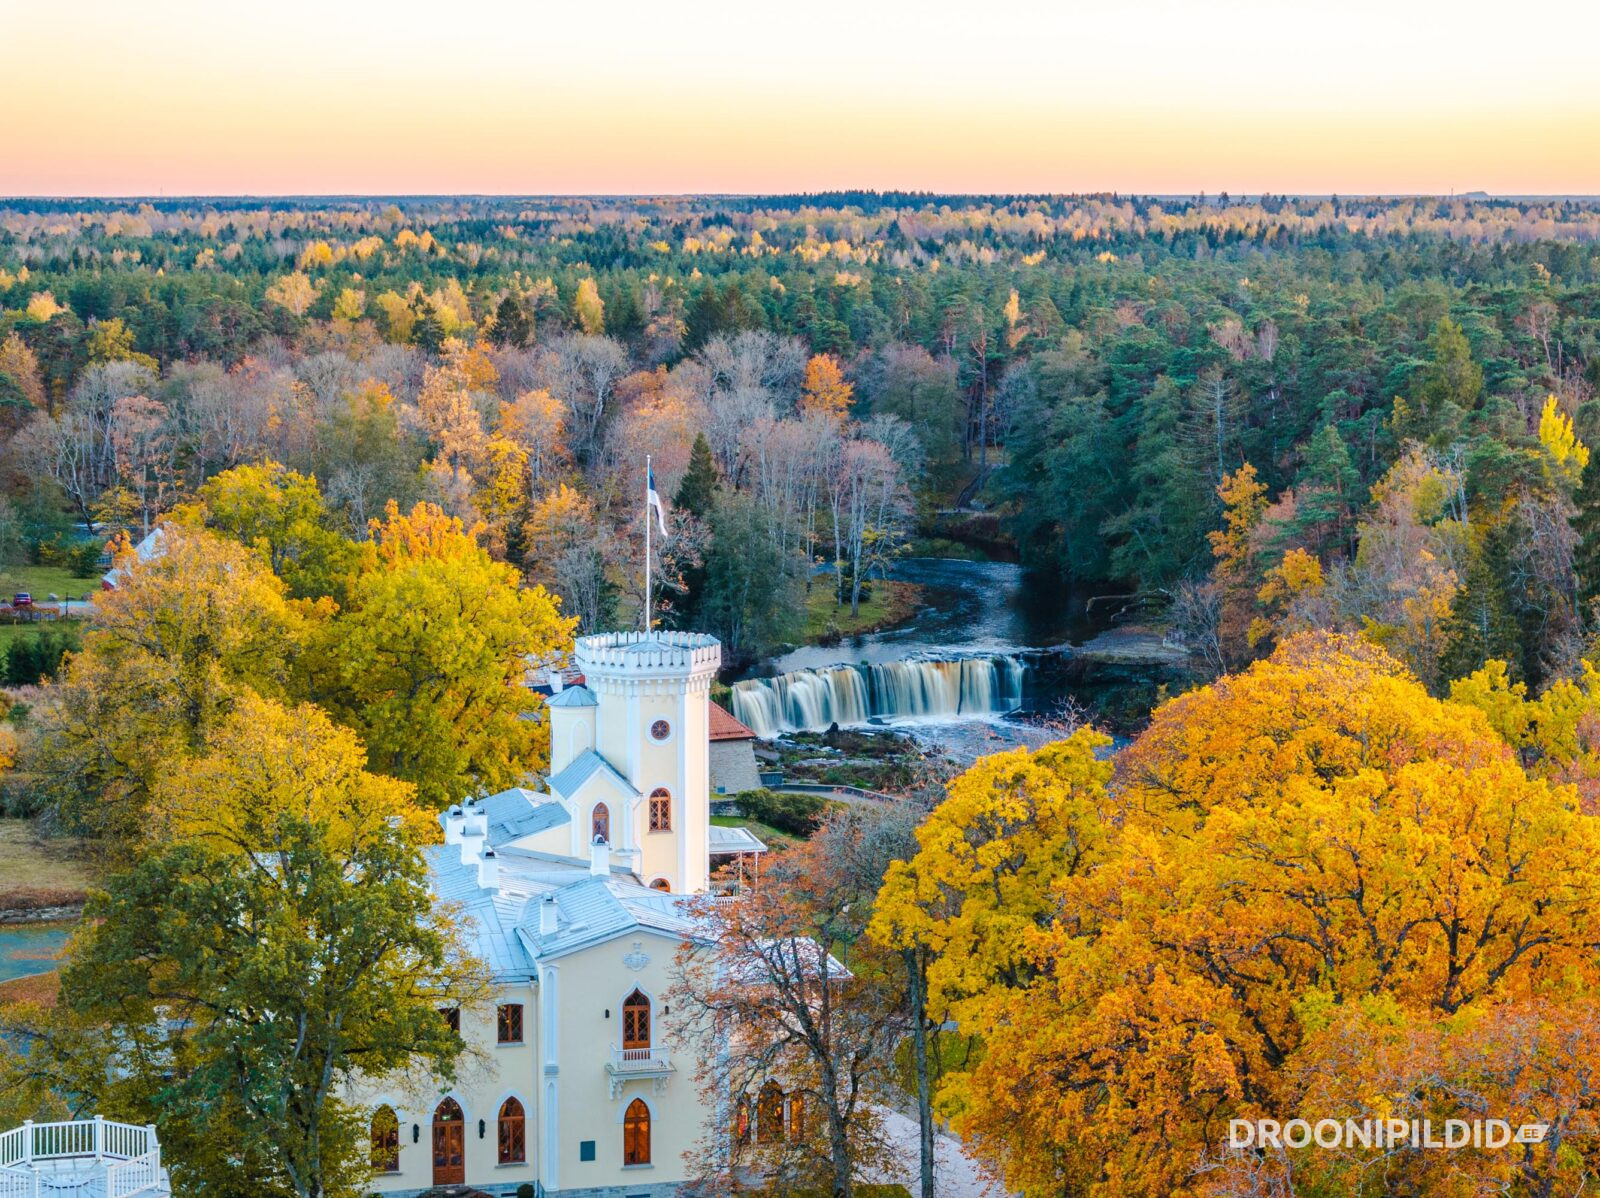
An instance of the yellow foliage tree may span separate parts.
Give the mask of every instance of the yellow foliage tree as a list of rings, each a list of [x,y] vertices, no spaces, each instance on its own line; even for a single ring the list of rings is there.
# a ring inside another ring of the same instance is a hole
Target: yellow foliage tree
[[[51,291],[41,291],[30,297],[25,307],[25,312],[31,320],[41,323],[47,322],[66,309],[57,302]]]
[[[1264,1192],[1347,1192],[1340,1184],[1382,1159],[1388,1185],[1431,1194],[1432,1161],[1368,1152],[1225,1155],[1229,1118],[1370,1118],[1419,1109],[1436,1120],[1467,1114],[1474,1086],[1505,1096],[1516,1087],[1487,1081],[1481,1062],[1510,1055],[1518,1027],[1558,1044],[1558,1026],[1585,1026],[1579,1007],[1550,1014],[1549,1003],[1589,1000],[1600,980],[1591,944],[1600,902],[1600,832],[1567,789],[1528,776],[1479,710],[1433,698],[1391,657],[1357,638],[1310,634],[1288,639],[1271,658],[1162,706],[1141,738],[1119,755],[1109,787],[1084,766],[1069,834],[1046,838],[1014,832],[958,780],[948,827],[936,810],[916,859],[885,882],[879,917],[918,936],[951,935],[936,970],[962,1032],[982,1041],[975,1064],[946,1076],[940,1100],[970,1145],[1001,1168],[1008,1188],[1027,1194],[1147,1195],[1233,1193],[1253,1177]],[[1509,1162],[1488,1152],[1455,1158],[1458,1173],[1523,1168],[1522,1181],[1557,1182],[1594,1166],[1595,1148],[1570,1141]],[[1444,1044],[1451,1074],[1392,1071],[1393,1057],[1353,1052],[1362,1023],[1386,1026],[1411,1045]],[[1596,1105],[1581,1087],[1588,1055],[1550,1051],[1541,1065],[1570,1116]],[[1008,810],[1012,779],[980,763],[977,786]],[[1040,860],[1015,860],[1010,849],[1029,840]]]
[[[580,328],[587,334],[598,335],[604,332],[604,302],[600,296],[594,279],[590,277],[579,282],[573,303],[574,316]]]
[[[282,698],[292,692],[314,609],[292,604],[264,556],[210,533],[172,523],[163,526],[160,553],[127,569],[117,588],[97,598],[95,622],[36,712],[39,754],[36,766],[65,821],[106,838],[112,847],[127,849],[141,841],[152,786],[198,749],[246,691]]]
[[[343,288],[335,301],[332,310],[332,317],[336,320],[341,320],[353,322],[360,319],[365,310],[366,294],[363,290],[351,288]]]
[[[1589,461],[1590,451],[1578,438],[1571,417],[1560,410],[1556,396],[1552,394],[1547,397],[1542,410],[1538,431],[1540,441],[1548,456],[1552,475],[1571,493],[1581,484],[1583,472]]]
[[[471,531],[433,505],[420,504],[404,516],[391,500],[384,521],[373,521],[368,567],[351,585],[348,609],[326,627],[317,657],[326,705],[339,720],[358,731],[366,743],[371,768],[414,783],[423,802],[439,808],[468,794],[503,788],[537,773],[548,757],[548,726],[534,717],[539,702],[525,684],[534,663],[558,660],[569,650],[575,621],[560,616],[556,601],[540,587],[522,588],[515,568],[492,560]]]
[[[845,379],[838,358],[832,354],[820,354],[812,356],[807,365],[799,404],[802,414],[821,414],[841,423],[848,416],[853,395],[853,385]]]
[[[307,275],[299,270],[280,277],[265,290],[265,299],[285,309],[297,317],[303,317],[316,298],[317,290]]]
[[[406,782],[366,772],[366,750],[354,732],[336,725],[312,704],[285,705],[249,692],[242,694],[227,718],[208,736],[204,754],[183,769],[171,772],[157,785],[154,813],[163,837],[204,842],[227,852],[255,854],[273,842],[275,823],[281,816],[317,823],[335,849],[352,857],[361,841],[385,826],[400,826],[414,844],[436,839],[439,827],[431,812],[417,804],[415,788]]]

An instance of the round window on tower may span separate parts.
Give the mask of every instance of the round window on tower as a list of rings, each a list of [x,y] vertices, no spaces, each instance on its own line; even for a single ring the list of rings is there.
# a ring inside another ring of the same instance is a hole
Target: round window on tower
[[[659,742],[667,740],[671,733],[670,724],[665,720],[658,719],[651,724],[650,733],[653,739]]]

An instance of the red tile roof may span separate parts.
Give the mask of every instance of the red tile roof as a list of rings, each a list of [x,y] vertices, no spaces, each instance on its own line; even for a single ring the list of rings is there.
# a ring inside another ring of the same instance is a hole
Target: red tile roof
[[[710,732],[709,739],[714,742],[728,740],[755,739],[756,734],[725,709],[715,702],[710,702]]]

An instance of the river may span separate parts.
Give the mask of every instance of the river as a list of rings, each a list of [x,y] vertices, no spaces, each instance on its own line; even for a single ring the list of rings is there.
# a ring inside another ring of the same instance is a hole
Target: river
[[[58,956],[65,946],[73,926],[68,923],[22,923],[18,924],[0,924],[0,982],[53,970],[59,967]]]
[[[1105,627],[1092,619],[1086,597],[1038,583],[1015,564],[912,557],[896,563],[889,576],[922,587],[922,606],[911,620],[893,629],[849,639],[835,646],[805,646],[766,661],[732,688],[733,713],[764,737],[831,726],[890,725],[966,759],[1016,743],[1036,744],[1059,734],[1045,725],[1066,694],[1057,682],[1045,683],[1031,665],[1047,657],[1042,652],[1088,638]]]

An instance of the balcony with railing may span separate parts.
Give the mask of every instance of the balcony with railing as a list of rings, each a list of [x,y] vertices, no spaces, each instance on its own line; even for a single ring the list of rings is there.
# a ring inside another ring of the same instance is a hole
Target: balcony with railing
[[[635,1079],[653,1080],[656,1093],[664,1092],[667,1080],[675,1070],[666,1049],[657,1047],[626,1048],[613,1045],[605,1068],[610,1080],[612,1098],[620,1096],[624,1082]]]
[[[130,1125],[96,1117],[88,1120],[36,1123],[29,1121],[0,1135],[0,1198],[155,1198],[171,1194],[154,1127]]]

